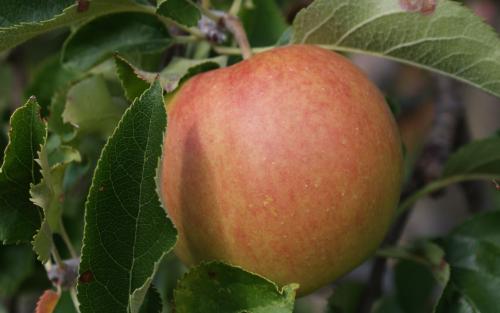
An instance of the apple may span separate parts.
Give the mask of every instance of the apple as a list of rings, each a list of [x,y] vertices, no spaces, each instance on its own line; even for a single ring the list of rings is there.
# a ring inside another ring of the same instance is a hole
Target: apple
[[[321,48],[307,45],[296,45],[272,49],[229,67],[200,74],[187,81],[171,99],[169,106],[168,129],[165,141],[160,184],[162,200],[179,232],[179,238],[175,251],[181,260],[191,266],[203,261],[220,260],[266,277],[282,285],[295,282],[300,284],[299,295],[304,295],[328,283],[354,268],[374,252],[386,233],[399,198],[402,173],[402,159],[401,142],[393,116],[380,91],[347,58]]]

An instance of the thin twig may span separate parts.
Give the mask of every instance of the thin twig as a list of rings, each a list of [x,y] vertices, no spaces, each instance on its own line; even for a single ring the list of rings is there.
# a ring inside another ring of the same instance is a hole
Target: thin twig
[[[174,36],[172,37],[173,41],[173,44],[182,44],[193,43],[201,41],[201,38],[198,37],[193,35],[188,35],[190,36]]]
[[[228,30],[232,33],[240,49],[239,51],[242,55],[244,59],[248,59],[252,56],[252,52],[251,47],[249,43],[247,35],[241,22],[237,16],[236,16],[240,8],[241,4],[239,0],[235,0],[233,4],[229,13],[222,14],[218,14],[210,10],[203,6],[201,6],[190,0],[186,0],[191,4],[199,9],[203,15],[213,21],[217,25],[221,24]]]
[[[247,35],[241,22],[236,16],[229,14],[224,15],[222,20],[226,28],[232,33],[240,48],[242,55],[244,59],[248,59],[252,56],[252,52],[251,47],[249,43]]]
[[[206,9],[210,9],[211,5],[211,1],[209,0],[202,0],[201,3],[202,7]]]
[[[242,54],[242,50],[240,48],[236,47],[232,47],[216,46],[217,45],[213,46],[213,48],[217,53],[225,55],[238,55]],[[257,54],[263,52],[264,52],[272,49],[276,47],[268,46],[270,47],[262,47],[252,48],[251,50],[253,54]]]
[[[205,39],[204,35],[198,28],[194,27],[188,27],[172,19],[162,15],[156,13],[156,8],[151,6],[144,6],[144,11],[150,14],[156,15],[159,20],[163,22],[167,27],[172,27],[177,28],[187,33],[200,39]]]
[[[238,16],[239,12],[241,8],[242,2],[242,0],[234,0],[229,10],[229,14],[233,16]]]
[[[60,217],[59,222],[59,226],[60,234],[72,258],[77,258],[78,256],[75,249],[74,248],[68,235],[63,222],[62,217]]]
[[[54,244],[51,250],[51,254],[54,259],[57,266],[63,269],[65,266],[64,262],[61,257],[56,247]]]
[[[202,14],[211,19],[215,21],[219,21],[221,17],[216,14],[209,9],[209,8],[202,5],[201,6],[194,2],[190,0],[185,0],[188,2],[192,5],[198,8]]]
[[[77,296],[77,291],[75,286],[74,286],[70,288],[70,295],[74,306],[77,313],[80,313],[80,307],[79,309],[80,304],[78,299]]]
[[[441,176],[446,161],[451,153],[457,133],[457,128],[463,116],[464,111],[463,104],[456,93],[458,87],[456,83],[447,78],[441,77],[437,79],[438,83],[440,98],[438,102],[434,124],[422,154],[417,163],[415,172],[420,175],[417,179],[421,180],[423,184],[427,184],[435,180]]]

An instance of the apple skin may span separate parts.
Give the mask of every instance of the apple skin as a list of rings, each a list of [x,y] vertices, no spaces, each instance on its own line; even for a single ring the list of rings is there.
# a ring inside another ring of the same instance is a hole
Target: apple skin
[[[348,272],[373,253],[386,233],[399,198],[402,173],[402,155],[400,137],[392,114],[379,90],[347,59],[335,53],[314,46],[294,45],[271,50],[229,67],[200,74],[187,81],[173,97],[169,105],[168,129],[165,140],[160,187],[163,201],[179,232],[179,239],[174,251],[189,266],[211,260],[221,260],[261,275],[283,285],[296,282],[300,284],[299,295],[307,294]]]

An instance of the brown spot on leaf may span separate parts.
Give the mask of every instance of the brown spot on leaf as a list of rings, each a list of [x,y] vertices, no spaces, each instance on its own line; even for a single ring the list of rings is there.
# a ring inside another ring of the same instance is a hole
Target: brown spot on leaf
[[[411,12],[419,12],[425,15],[432,14],[435,10],[437,5],[437,1],[435,0],[399,0],[400,6],[405,10]]]
[[[77,12],[81,13],[87,11],[89,9],[90,3],[88,0],[77,0]]]
[[[421,8],[420,12],[425,15],[432,14],[435,10],[437,5],[436,0],[423,0],[422,8]]]
[[[89,283],[94,280],[93,273],[89,270],[85,272],[81,274],[80,273],[79,279],[78,279],[80,283]]]
[[[207,272],[209,279],[215,280],[217,277],[217,273],[213,271],[209,271]]]
[[[99,189],[100,192],[104,191],[104,186],[100,186]]]
[[[447,263],[445,259],[443,258],[442,258],[439,265],[439,270],[442,271],[444,270],[447,265]]]
[[[498,181],[494,180],[492,180],[493,183],[497,191],[500,191],[500,185]]]

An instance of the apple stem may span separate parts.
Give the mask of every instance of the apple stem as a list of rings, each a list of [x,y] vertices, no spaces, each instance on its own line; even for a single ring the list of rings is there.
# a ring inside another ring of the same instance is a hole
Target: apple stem
[[[252,50],[248,40],[248,38],[240,20],[236,16],[229,14],[225,14],[222,18],[224,25],[234,36],[242,53],[243,59],[249,59],[252,55]]]
[[[55,264],[61,268],[64,268],[65,266],[65,265],[57,249],[54,244],[54,246],[52,248],[51,254],[55,261]]]
[[[240,48],[236,47],[214,46],[213,47],[213,48],[217,53],[227,55],[238,55],[242,54],[242,52]],[[270,50],[274,48],[273,46],[268,46],[270,47],[262,47],[252,48],[251,50],[253,54],[255,54]]]
[[[59,225],[60,230],[60,234],[72,258],[77,258],[78,256],[75,249],[74,248],[69,237],[63,222],[62,219],[63,218],[60,218]]]
[[[202,7],[206,9],[209,9],[211,6],[210,0],[202,0],[201,3]]]
[[[247,35],[241,22],[236,15],[241,7],[241,0],[236,0],[234,1],[229,13],[219,15],[215,13],[208,8],[202,5],[201,6],[190,0],[186,0],[194,6],[198,8],[203,15],[212,20],[217,24],[222,23],[223,26],[232,33],[240,49],[243,59],[249,59],[252,55],[252,50],[250,45],[248,39]]]
[[[234,0],[229,10],[229,14],[235,16],[237,16],[238,15],[242,4],[242,0]]]

